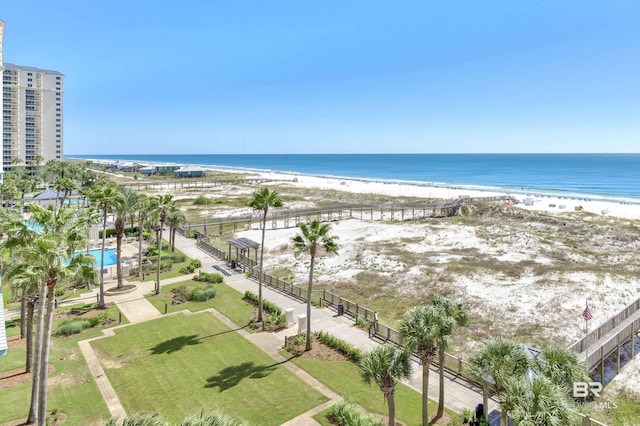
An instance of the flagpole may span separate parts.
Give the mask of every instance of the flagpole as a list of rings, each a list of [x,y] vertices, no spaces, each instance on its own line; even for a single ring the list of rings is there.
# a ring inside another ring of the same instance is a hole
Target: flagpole
[[[587,340],[588,334],[588,319],[586,315],[583,315],[583,316],[585,320],[585,364],[587,364],[587,369],[589,369],[588,358],[588,338]],[[589,308],[588,307],[588,302],[589,301],[585,300],[585,312],[587,312]]]

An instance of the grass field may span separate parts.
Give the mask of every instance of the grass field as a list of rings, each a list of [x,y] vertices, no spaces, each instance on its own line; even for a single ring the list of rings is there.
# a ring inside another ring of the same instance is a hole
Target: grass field
[[[149,295],[145,297],[161,312],[165,312],[165,304],[168,313],[176,312],[187,309],[194,312],[210,308],[214,308],[240,326],[247,325],[249,317],[255,308],[252,305],[242,300],[243,294],[225,284],[216,284],[216,296],[208,301],[204,302],[189,301],[178,305],[172,305],[170,292],[175,288],[183,285],[189,287],[205,287],[209,283],[195,281],[191,279],[187,279],[184,281],[161,287],[161,293],[158,295]]]
[[[98,425],[103,423],[104,419],[109,418],[109,412],[105,403],[81,353],[77,341],[101,335],[101,328],[88,329],[80,334],[67,337],[52,337],[51,342],[50,364],[54,369],[49,375],[48,400],[47,407],[49,411],[56,410],[68,414],[65,425],[75,426]],[[0,390],[0,398],[2,409],[0,409],[0,424],[10,421],[27,417],[30,399],[31,381],[18,386]],[[24,344],[10,350],[0,364],[0,371],[8,371],[23,367],[26,353]],[[104,311],[113,319],[118,318],[118,309],[113,306]],[[9,336],[19,335],[19,329],[16,321],[16,326],[7,329]],[[59,308],[57,312],[65,312],[69,308]],[[54,328],[58,321],[54,321]]]
[[[208,313],[203,313],[192,316],[174,315],[149,322],[116,330],[116,335],[92,343],[115,390],[128,413],[157,413],[173,423],[203,409],[218,409],[225,413],[242,418],[255,425],[278,425],[326,401],[324,396],[299,379],[295,375]]]
[[[379,389],[375,384],[367,385],[360,378],[360,371],[357,365],[348,361],[330,361],[302,358],[294,358],[293,362],[323,383],[335,392],[347,399],[361,406],[369,412],[387,416],[388,408]],[[399,382],[396,392],[396,419],[408,425],[416,425],[421,424],[421,395],[416,391]],[[430,414],[434,413],[438,405],[431,400],[429,406]],[[317,414],[316,419],[326,418],[327,411]]]

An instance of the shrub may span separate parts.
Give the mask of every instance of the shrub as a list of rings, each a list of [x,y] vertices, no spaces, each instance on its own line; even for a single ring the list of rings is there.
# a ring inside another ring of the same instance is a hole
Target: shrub
[[[186,257],[184,254],[180,253],[173,253],[169,255],[169,258],[175,263],[181,263],[186,261]],[[163,257],[165,257],[164,254]]]
[[[195,266],[194,268],[193,264],[189,264],[182,268],[181,268],[179,272],[182,274],[186,274],[193,273],[195,270]]]
[[[295,356],[301,355],[304,351],[306,343],[306,333],[300,333],[300,334],[287,338],[285,348],[289,353]]]
[[[327,416],[337,424],[344,424],[352,426],[384,426],[382,419],[366,413],[355,404],[345,400],[341,400],[332,405]]]
[[[283,314],[279,314],[271,313],[264,317],[264,323],[265,329],[270,330],[276,330],[284,326],[286,321],[286,316]]]
[[[65,288],[61,287],[56,287],[55,290],[55,297],[61,297],[65,292]]]
[[[172,297],[172,305],[179,304],[186,302],[188,298],[189,291],[186,286],[182,285],[181,286],[174,288],[171,292],[173,296]]]
[[[208,198],[203,195],[200,195],[194,200],[193,205],[206,205],[210,203],[213,204]]]
[[[197,281],[201,281],[208,282],[214,284],[218,284],[223,282],[223,277],[221,274],[217,273],[209,273],[201,271],[199,275],[194,276],[193,280]]]
[[[201,266],[201,261],[198,259],[194,259],[196,260],[191,260],[189,264],[184,267],[180,269],[180,273],[185,274],[192,273],[194,272],[196,268],[200,268]]]
[[[344,355],[348,357],[354,362],[359,362],[362,357],[362,353],[359,349],[355,348],[345,341],[338,338],[326,332],[321,331],[315,333],[317,339],[326,345],[331,347]]]
[[[191,290],[186,298],[191,301],[207,301],[210,299],[215,297],[216,293],[216,289],[214,285],[208,285],[204,287],[198,287]]]
[[[282,315],[282,311],[280,307],[274,304],[263,298],[262,302],[264,310],[271,314]],[[248,301],[257,306],[259,302],[258,299],[258,295],[255,294],[247,290],[244,294],[244,299]]]
[[[54,334],[60,336],[68,336],[73,334],[77,334],[81,332],[85,329],[92,327],[89,321],[85,319],[72,319],[61,322],[57,329],[55,330]]]

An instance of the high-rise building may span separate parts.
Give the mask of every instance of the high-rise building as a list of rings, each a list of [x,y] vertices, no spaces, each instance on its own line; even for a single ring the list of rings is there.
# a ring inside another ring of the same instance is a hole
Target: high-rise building
[[[5,23],[0,20],[0,71],[2,75],[2,84],[0,88],[2,103],[2,115],[0,119],[2,130],[2,155],[0,159],[0,168],[2,172],[11,170],[18,166],[32,166],[45,163],[51,159],[63,159],[63,111],[64,75],[60,72],[32,67],[5,63],[2,48]]]

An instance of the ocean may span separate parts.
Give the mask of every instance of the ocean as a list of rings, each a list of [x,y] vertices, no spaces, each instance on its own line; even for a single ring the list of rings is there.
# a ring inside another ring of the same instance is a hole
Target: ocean
[[[82,158],[138,161],[148,163],[173,163],[261,171],[272,171],[320,176],[415,183],[441,186],[458,186],[463,188],[495,190],[522,193],[538,193],[610,200],[623,202],[640,203],[640,154],[267,154],[226,155],[206,154],[144,155],[127,154],[123,155],[70,155],[69,158]]]

